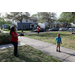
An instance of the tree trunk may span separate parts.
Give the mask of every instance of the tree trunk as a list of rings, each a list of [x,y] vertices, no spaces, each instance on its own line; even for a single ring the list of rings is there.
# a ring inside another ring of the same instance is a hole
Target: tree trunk
[[[22,15],[22,11],[21,14],[21,29],[23,34],[23,30],[22,19],[23,21]]]
[[[2,26],[0,22],[0,27],[2,31]]]
[[[23,33],[23,29],[22,20],[21,22],[21,29]]]

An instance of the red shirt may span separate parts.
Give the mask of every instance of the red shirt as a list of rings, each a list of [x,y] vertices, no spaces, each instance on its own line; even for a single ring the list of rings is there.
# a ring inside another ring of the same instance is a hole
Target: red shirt
[[[11,39],[10,40],[14,42],[18,42],[18,37],[14,37],[13,35],[18,35],[18,34],[12,31],[11,35]]]
[[[39,31],[39,27],[37,27],[37,31]]]

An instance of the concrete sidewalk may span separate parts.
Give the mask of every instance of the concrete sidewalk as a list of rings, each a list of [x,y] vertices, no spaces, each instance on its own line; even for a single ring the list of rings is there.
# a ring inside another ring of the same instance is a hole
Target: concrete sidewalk
[[[6,48],[13,47],[13,45],[11,44],[8,44],[4,45],[0,45],[0,49],[5,49]],[[18,41],[18,46],[26,45],[24,44],[26,43],[19,42]]]
[[[2,30],[0,30],[4,33],[9,33],[9,32]]]
[[[60,52],[56,52],[56,45],[55,45],[41,41],[29,38],[25,37],[19,37],[19,41],[20,41],[35,48],[45,53],[58,59],[64,62],[75,62],[75,50],[70,49],[62,47],[61,48],[61,52],[59,53]]]

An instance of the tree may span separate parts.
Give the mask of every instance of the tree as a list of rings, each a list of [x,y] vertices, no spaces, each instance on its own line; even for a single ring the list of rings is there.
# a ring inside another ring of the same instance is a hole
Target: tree
[[[58,20],[58,22],[63,22],[65,24],[63,26],[65,27],[70,26],[69,22],[70,23],[74,21],[74,17],[72,13],[73,12],[62,12]]]
[[[38,22],[42,22],[41,23],[45,21],[43,20],[42,20],[40,12],[37,12],[37,14],[34,14],[30,17],[34,17],[38,19]]]
[[[73,21],[75,24],[75,12],[71,12],[73,17]]]
[[[56,13],[50,12],[40,12],[39,16],[40,14],[41,16],[41,20],[45,22],[48,22],[50,26],[50,23],[54,22],[56,19]]]
[[[2,25],[6,23],[5,22],[4,17],[0,17],[0,25],[2,30]]]
[[[11,24],[13,22],[9,21],[6,21],[4,16],[1,16],[1,12],[0,15],[0,25],[2,30],[2,25],[7,24]]]
[[[75,23],[75,12],[68,12],[66,13],[70,13],[72,18],[73,19],[69,19],[74,23]]]
[[[38,18],[38,14],[34,14],[30,17],[33,17]]]
[[[34,17],[38,18],[38,22],[45,23],[43,22],[48,22],[50,26],[50,23],[55,21],[56,19],[56,13],[50,12],[39,12],[36,14],[32,15],[32,17]]]
[[[10,12],[11,13],[6,15],[6,17],[9,19],[20,21],[21,25],[22,32],[23,32],[23,28],[22,21],[24,18],[27,19],[29,18],[30,14],[27,12]]]

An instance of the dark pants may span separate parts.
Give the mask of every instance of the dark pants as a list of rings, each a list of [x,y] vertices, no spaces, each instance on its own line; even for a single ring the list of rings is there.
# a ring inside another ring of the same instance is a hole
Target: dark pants
[[[14,46],[14,55],[16,56],[18,52],[17,53],[18,42],[15,42],[11,41],[11,42]]]
[[[39,34],[39,31],[36,32]]]

